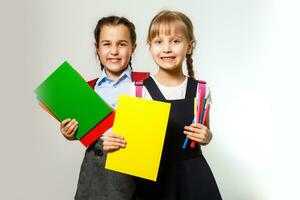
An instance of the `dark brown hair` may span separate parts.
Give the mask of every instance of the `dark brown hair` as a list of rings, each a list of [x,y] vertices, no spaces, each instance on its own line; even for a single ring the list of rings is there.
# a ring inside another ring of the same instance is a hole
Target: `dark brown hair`
[[[106,25],[114,26],[119,25],[125,25],[128,29],[130,34],[131,44],[134,45],[136,44],[136,35],[135,28],[134,24],[124,17],[112,16],[107,16],[109,17],[104,17],[99,20],[94,30],[94,34],[95,42],[96,47],[99,47],[99,39],[102,28]],[[99,57],[98,55],[101,67],[101,71],[104,68]],[[129,64],[131,67],[131,58],[130,56]]]

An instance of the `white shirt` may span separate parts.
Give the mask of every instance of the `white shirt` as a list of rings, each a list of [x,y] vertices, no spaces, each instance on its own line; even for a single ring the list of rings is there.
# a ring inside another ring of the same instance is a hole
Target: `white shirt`
[[[159,83],[155,77],[151,75],[151,76],[160,90],[164,97],[168,100],[173,100],[184,99],[186,94],[187,85],[188,79],[188,77],[186,76],[183,82],[180,84],[176,86],[166,86]],[[153,99],[145,86],[143,86],[142,91],[142,97],[146,99]],[[135,92],[136,88],[134,83],[132,83],[130,87],[130,94],[131,96],[135,96]],[[210,90],[206,83],[206,93],[207,95],[210,94]]]

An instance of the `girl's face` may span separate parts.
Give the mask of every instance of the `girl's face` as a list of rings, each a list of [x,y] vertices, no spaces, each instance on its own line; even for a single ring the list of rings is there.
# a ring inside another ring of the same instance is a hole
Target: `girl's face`
[[[99,45],[98,47],[96,46],[97,51],[100,61],[104,67],[106,73],[109,77],[114,78],[118,78],[121,74],[127,67],[130,59],[135,49],[136,45],[132,43],[130,37],[130,33],[128,29],[125,25],[122,24],[118,25],[104,25],[101,30],[98,43]]]
[[[150,41],[150,50],[153,58],[155,62],[160,68],[162,70],[169,71],[181,69],[182,67],[183,62],[186,57],[186,55],[191,53],[192,49],[192,42],[188,42],[182,30],[176,30],[172,29],[169,34],[164,33],[167,31],[162,31]]]

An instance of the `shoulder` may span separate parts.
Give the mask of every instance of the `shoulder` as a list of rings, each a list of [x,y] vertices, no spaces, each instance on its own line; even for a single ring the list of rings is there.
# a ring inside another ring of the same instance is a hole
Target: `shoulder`
[[[148,99],[152,99],[147,89],[144,85],[143,83],[142,90],[142,98]],[[130,96],[136,96],[136,87],[137,89],[136,85],[136,82],[132,82],[130,85]]]

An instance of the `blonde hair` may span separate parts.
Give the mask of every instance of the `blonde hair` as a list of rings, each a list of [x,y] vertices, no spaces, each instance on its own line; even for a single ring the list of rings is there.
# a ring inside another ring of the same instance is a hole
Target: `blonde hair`
[[[169,35],[172,29],[175,30],[178,28],[182,30],[183,30],[184,34],[186,38],[189,42],[193,41],[193,45],[192,48],[194,48],[195,40],[194,34],[193,31],[193,25],[190,19],[184,14],[178,11],[162,10],[164,11],[159,12],[152,20],[150,24],[148,32],[147,42],[150,46],[152,39],[159,35],[159,34],[163,32],[165,34]],[[194,74],[193,68],[192,49],[190,54],[186,54],[186,62],[187,66],[188,74],[192,79],[195,79]]]

